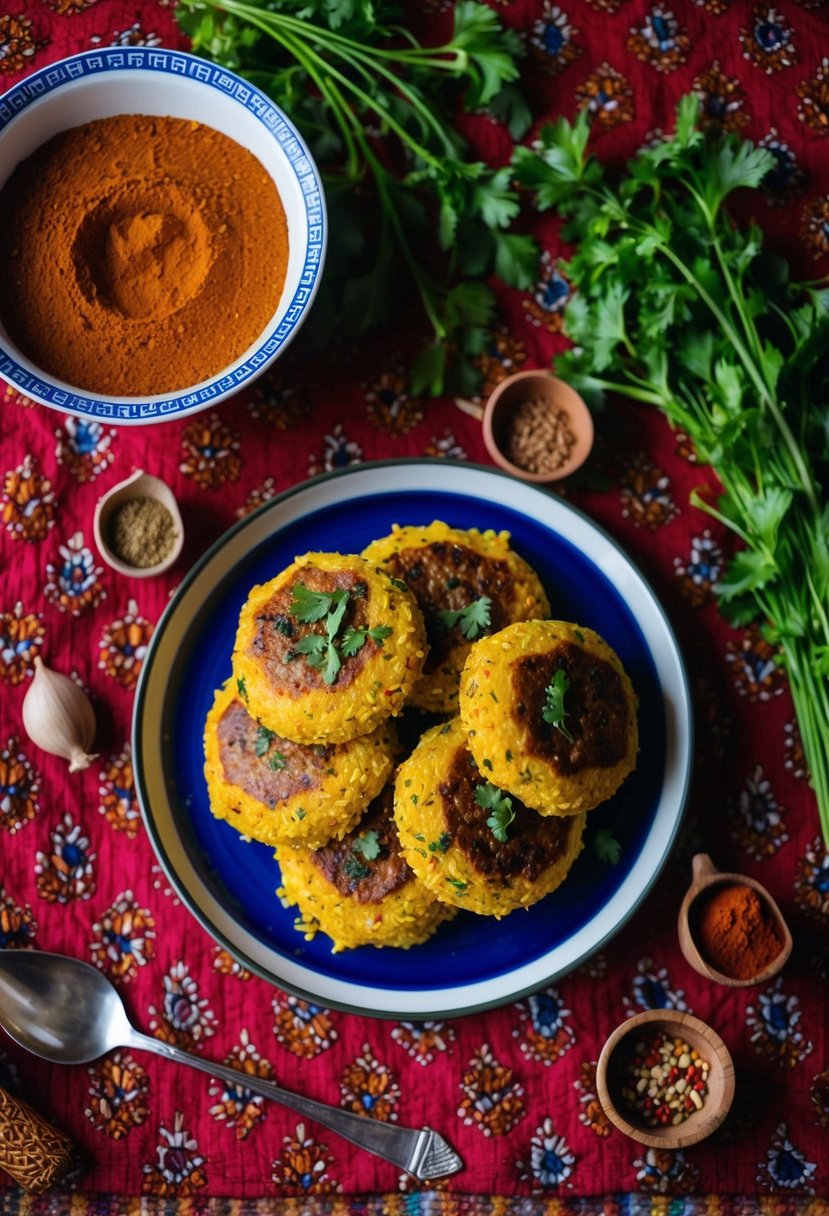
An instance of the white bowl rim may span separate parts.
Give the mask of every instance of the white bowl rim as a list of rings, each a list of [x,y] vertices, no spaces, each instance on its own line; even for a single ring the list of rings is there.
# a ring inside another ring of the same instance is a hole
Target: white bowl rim
[[[248,357],[200,383],[173,394],[119,397],[78,390],[23,363],[0,334],[0,377],[17,390],[41,404],[85,419],[123,425],[140,425],[185,417],[214,406],[256,378],[290,344],[313,303],[321,278],[327,242],[327,215],[320,175],[305,142],[284,112],[263,92],[233,72],[189,52],[157,47],[106,47],[80,52],[47,65],[0,94],[0,135],[27,108],[55,90],[78,79],[110,72],[140,70],[185,77],[218,90],[223,96],[239,103],[268,129],[281,144],[303,194],[307,229],[304,269],[292,299]]]

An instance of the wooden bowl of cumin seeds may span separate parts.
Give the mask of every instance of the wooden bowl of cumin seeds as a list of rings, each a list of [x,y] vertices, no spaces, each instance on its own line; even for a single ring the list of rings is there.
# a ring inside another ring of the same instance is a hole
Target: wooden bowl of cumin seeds
[[[502,380],[487,400],[482,421],[484,442],[493,461],[507,472],[524,481],[541,484],[553,482],[569,476],[585,462],[591,450],[594,437],[593,421],[585,402],[575,390],[550,372],[532,370],[519,372]]]

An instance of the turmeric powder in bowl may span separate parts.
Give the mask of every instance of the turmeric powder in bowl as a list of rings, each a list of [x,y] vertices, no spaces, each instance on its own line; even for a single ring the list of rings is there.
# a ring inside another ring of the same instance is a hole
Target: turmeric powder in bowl
[[[120,396],[151,396],[191,387],[231,365],[263,332],[277,308],[289,262],[286,214],[273,179],[254,155],[222,133],[198,123],[177,118],[122,114],[60,132],[20,164],[0,192],[0,318],[19,349],[43,371],[83,391]]]

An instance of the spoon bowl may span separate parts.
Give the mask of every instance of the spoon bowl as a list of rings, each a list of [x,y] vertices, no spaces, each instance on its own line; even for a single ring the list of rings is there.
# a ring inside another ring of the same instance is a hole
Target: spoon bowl
[[[708,854],[695,854],[692,863],[692,882],[683,900],[678,917],[678,933],[680,948],[686,960],[699,974],[724,986],[734,988],[748,987],[766,982],[778,974],[790,956],[792,948],[792,936],[776,902],[761,883],[743,874],[718,871]],[[699,897],[719,885],[741,885],[753,889],[769,911],[777,926],[782,942],[779,953],[761,970],[749,978],[736,978],[718,970],[708,962],[700,950],[692,928],[694,906]]]

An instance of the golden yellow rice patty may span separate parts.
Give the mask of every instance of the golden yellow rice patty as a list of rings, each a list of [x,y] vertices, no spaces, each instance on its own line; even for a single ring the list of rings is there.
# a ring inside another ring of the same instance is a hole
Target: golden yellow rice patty
[[[419,608],[405,585],[391,578],[386,571],[356,555],[306,553],[271,581],[253,588],[241,612],[233,656],[233,673],[237,688],[252,715],[278,735],[303,743],[342,743],[375,730],[385,719],[400,713],[422,669],[426,653],[425,629]]]
[[[319,931],[332,938],[332,953],[365,945],[405,948],[425,942],[442,922],[454,916],[454,909],[438,902],[412,871],[401,855],[392,809],[393,789],[390,784],[372,803],[356,828],[338,843],[331,843],[316,851],[303,848],[279,847],[276,854],[282,873],[281,899],[289,906],[297,906],[301,916],[295,927],[309,940]]]
[[[469,735],[469,746],[479,766],[491,774],[492,780],[544,815],[565,816],[589,811],[611,796],[635,766],[638,747],[637,700],[632,686],[617,655],[595,631],[565,621],[518,622],[474,645],[461,676],[460,712]]]
[[[459,717],[428,730],[411,756],[400,766],[395,783],[394,812],[404,856],[423,883],[443,902],[481,914],[500,918],[519,907],[529,907],[558,887],[565,879],[582,846],[585,815],[562,818],[542,817],[513,795],[507,795],[490,782],[488,772],[479,770],[468,748],[466,731]]]
[[[394,726],[388,721],[369,734],[343,744],[307,745],[284,739],[253,718],[240,698],[234,681],[230,679],[216,694],[204,728],[205,772],[212,814],[245,835],[269,845],[300,844],[316,849],[332,838],[342,837],[358,822],[369,802],[380,792],[393,770],[396,745]]]
[[[457,713],[459,676],[474,639],[516,621],[549,616],[550,606],[544,590],[534,570],[510,548],[508,532],[460,530],[438,521],[423,527],[393,525],[392,534],[371,543],[362,554],[367,560],[383,565],[393,576],[405,580],[416,599],[425,619],[429,651],[424,670],[411,695],[410,703],[424,710],[440,713]],[[450,625],[441,614],[458,612],[484,596],[489,599],[489,624],[465,635],[462,620]]]

